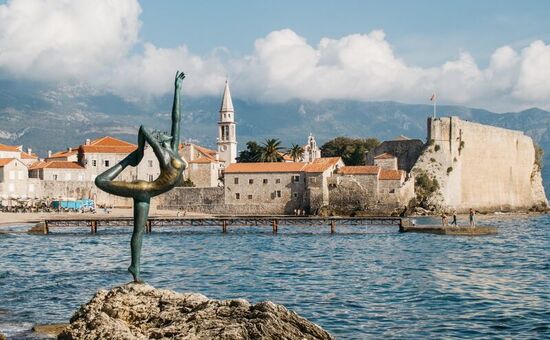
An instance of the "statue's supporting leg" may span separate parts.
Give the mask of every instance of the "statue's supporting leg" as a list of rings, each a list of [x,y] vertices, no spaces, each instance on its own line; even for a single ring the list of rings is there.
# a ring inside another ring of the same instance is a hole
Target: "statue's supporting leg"
[[[131,239],[131,264],[128,270],[133,276],[135,282],[143,282],[140,278],[140,260],[143,236],[148,216],[150,202],[150,198],[142,199],[134,198],[134,227]]]

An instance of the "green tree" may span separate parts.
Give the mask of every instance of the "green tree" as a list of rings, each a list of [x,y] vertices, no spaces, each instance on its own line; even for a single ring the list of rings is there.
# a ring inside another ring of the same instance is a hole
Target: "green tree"
[[[279,162],[283,161],[283,154],[282,150],[285,150],[281,145],[281,141],[277,139],[266,139],[266,141],[262,144],[261,149],[259,160],[261,162]]]
[[[287,152],[288,154],[293,160],[295,162],[302,157],[304,153],[304,148],[299,145],[295,144],[291,144],[293,145],[289,148]]]
[[[341,157],[346,165],[365,165],[365,153],[371,150],[380,144],[379,140],[375,138],[355,138],[344,137],[337,137],[325,143],[321,148],[322,157]]]
[[[237,162],[243,162],[241,163],[250,162],[255,162],[259,161],[261,155],[262,149],[262,148],[257,142],[253,141],[249,141],[245,144],[247,145],[247,149],[240,152],[238,157],[237,158]]]

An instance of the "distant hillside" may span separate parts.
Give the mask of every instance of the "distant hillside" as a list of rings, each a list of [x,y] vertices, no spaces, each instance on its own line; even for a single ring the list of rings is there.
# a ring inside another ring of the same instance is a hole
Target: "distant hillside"
[[[53,90],[31,83],[0,80],[0,143],[23,144],[44,156],[48,150],[54,151],[78,145],[87,138],[93,138],[107,134],[135,142],[137,129],[141,124],[168,131],[172,97],[168,95],[145,104],[129,103],[113,95],[93,92],[85,88],[63,87]],[[426,134],[426,117],[433,111],[430,105],[405,104],[394,102],[363,102],[347,100],[327,100],[318,103],[300,100],[274,104],[245,101],[233,98],[236,113],[239,148],[243,148],[247,140],[262,140],[269,137],[280,138],[286,146],[292,143],[305,143],[308,134],[313,132],[320,144],[338,135],[357,137],[376,137],[383,140],[402,134],[410,137],[424,139]],[[440,115],[456,115],[468,120],[524,131],[545,149],[545,168],[543,174],[547,195],[550,191],[550,112],[534,108],[520,112],[498,114],[486,110],[444,105],[437,108]],[[217,132],[216,126],[220,97],[186,98],[184,93],[183,105],[182,136],[209,147],[215,146]]]

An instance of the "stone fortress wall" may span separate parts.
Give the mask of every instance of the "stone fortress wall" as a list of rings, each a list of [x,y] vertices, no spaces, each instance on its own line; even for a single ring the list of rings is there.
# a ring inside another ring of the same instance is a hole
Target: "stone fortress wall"
[[[428,118],[428,144],[413,168],[413,173],[425,172],[438,180],[440,187],[439,193],[432,198],[438,206],[465,211],[472,208],[483,211],[503,211],[527,209],[537,206],[547,206],[540,170],[535,163],[535,150],[533,140],[522,132],[489,126],[462,120],[458,117]]]

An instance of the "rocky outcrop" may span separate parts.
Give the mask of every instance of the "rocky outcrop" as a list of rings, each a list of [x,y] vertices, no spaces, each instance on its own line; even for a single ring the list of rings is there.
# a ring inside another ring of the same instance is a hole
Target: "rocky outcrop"
[[[253,305],[243,299],[218,301],[209,299],[203,295],[194,293],[183,294],[155,288],[146,284],[130,284],[111,289],[111,291],[101,290],[85,305],[80,308],[71,319],[71,324],[59,335],[57,339],[290,339],[333,339],[330,334],[314,324],[281,306],[268,301]]]

